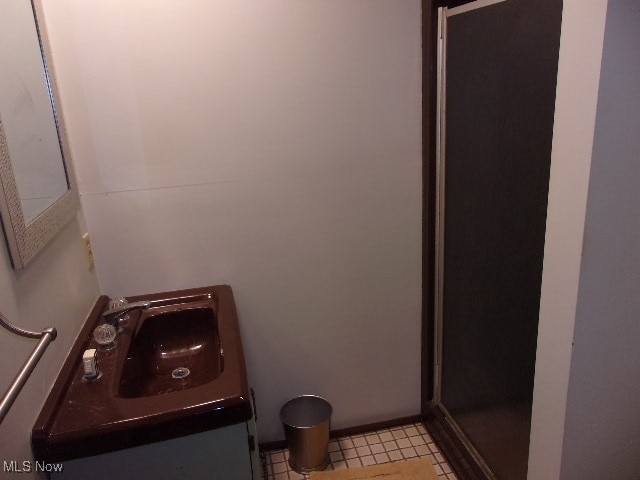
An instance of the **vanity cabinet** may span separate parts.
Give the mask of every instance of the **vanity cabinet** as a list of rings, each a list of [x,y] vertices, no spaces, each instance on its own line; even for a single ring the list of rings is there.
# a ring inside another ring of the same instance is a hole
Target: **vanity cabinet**
[[[61,473],[51,473],[51,479],[72,480],[114,480],[138,480],[148,478],[157,480],[198,479],[225,480],[263,480],[262,469],[255,434],[255,422],[253,418],[248,421],[196,434],[95,456],[61,462],[63,469]]]

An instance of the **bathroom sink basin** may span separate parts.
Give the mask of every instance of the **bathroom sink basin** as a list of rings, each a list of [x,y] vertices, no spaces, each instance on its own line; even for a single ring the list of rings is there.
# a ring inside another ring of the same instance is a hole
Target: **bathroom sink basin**
[[[252,416],[242,345],[233,295],[230,287],[224,285],[126,298],[130,302],[149,300],[151,305],[145,310],[132,311],[116,338],[116,349],[98,352],[98,368],[103,374],[98,380],[88,383],[83,381],[82,354],[86,349],[97,348],[92,331],[103,322],[101,315],[107,308],[109,298],[104,296],[99,298],[74,344],[32,430],[32,445],[35,458],[40,461],[56,462],[95,455],[197,433],[246,421]]]
[[[202,385],[218,378],[222,372],[223,359],[214,309],[207,307],[191,306],[187,308],[173,309],[153,314],[144,319],[129,346],[129,351],[125,360],[119,384],[119,396],[127,398],[165,394]]]

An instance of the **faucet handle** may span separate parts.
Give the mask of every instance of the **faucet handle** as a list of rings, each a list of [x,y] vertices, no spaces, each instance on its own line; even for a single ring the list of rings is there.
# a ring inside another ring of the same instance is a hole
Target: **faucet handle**
[[[108,302],[108,306],[107,311],[110,311],[118,309],[123,306],[129,304],[129,301],[124,297],[115,297]],[[129,313],[125,313],[112,319],[108,320],[112,324],[119,329],[121,329],[121,325],[130,319]]]
[[[127,299],[124,297],[117,297],[112,299],[111,299],[108,304],[108,309],[111,310],[120,307],[129,303]]]
[[[117,333],[116,329],[114,325],[107,323],[105,323],[95,328],[93,334],[94,339],[98,345],[98,349],[104,351],[110,350],[116,346],[115,340]]]

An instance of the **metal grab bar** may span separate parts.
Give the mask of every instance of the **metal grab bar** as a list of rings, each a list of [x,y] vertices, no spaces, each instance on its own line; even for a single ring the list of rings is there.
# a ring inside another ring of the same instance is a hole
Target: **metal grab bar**
[[[26,382],[50,343],[55,340],[57,333],[56,329],[52,327],[46,329],[41,332],[35,332],[22,329],[10,323],[0,311],[0,325],[15,334],[29,338],[40,338],[39,342],[9,387],[0,401],[0,424],[2,422]]]

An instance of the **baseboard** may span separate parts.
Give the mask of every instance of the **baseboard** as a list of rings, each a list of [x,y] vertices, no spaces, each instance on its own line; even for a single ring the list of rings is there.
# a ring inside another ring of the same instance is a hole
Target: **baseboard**
[[[384,421],[331,430],[330,433],[330,437],[333,438],[359,434],[387,428],[391,428],[411,423],[422,422],[422,415],[415,415],[405,417],[397,418]],[[260,451],[276,450],[287,448],[286,439],[276,441],[260,443],[259,445]]]
[[[331,436],[332,438],[359,434],[387,428],[391,428],[399,426],[422,421],[421,415],[413,415],[384,421],[361,425],[341,429],[331,430]]]

